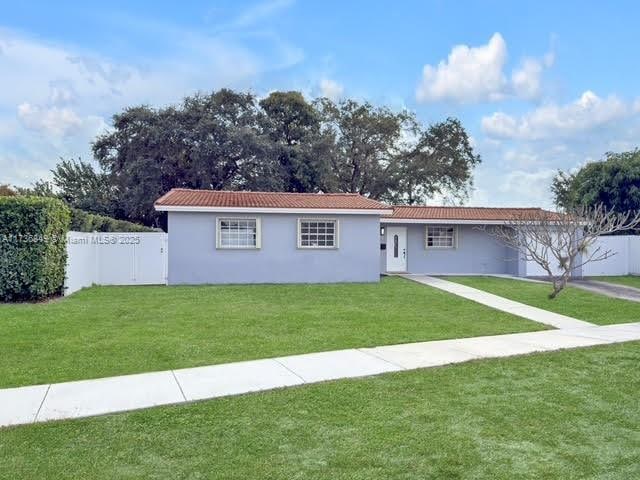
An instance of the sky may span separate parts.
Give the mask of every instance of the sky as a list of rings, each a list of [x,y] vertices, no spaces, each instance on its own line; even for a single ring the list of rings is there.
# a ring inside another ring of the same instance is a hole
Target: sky
[[[640,145],[640,62],[638,58],[640,3],[572,1],[501,2],[276,0],[236,1],[187,1],[34,2],[25,0],[3,4],[0,17],[0,183],[26,186],[49,175],[59,158],[91,158],[90,145],[95,136],[109,130],[112,115],[131,105],[163,106],[178,102],[188,94],[228,87],[264,95],[274,90],[300,90],[310,98],[322,95],[338,100],[347,97],[415,112],[424,125],[455,116],[462,121],[483,161],[474,173],[474,189],[467,204],[483,206],[553,206],[549,183],[558,169],[570,171],[602,158],[605,152],[630,150]]]

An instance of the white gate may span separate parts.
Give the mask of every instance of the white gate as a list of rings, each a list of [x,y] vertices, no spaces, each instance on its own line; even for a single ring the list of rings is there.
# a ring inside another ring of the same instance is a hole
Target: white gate
[[[586,277],[595,276],[610,276],[633,275],[640,275],[640,236],[634,235],[621,235],[619,236],[599,236],[583,256],[583,258],[595,253],[596,258],[599,254],[609,251],[611,253],[609,257],[603,260],[589,262],[582,267],[582,275]],[[526,276],[545,276],[548,274],[534,261],[526,261]],[[560,270],[557,266],[554,273],[559,274]]]
[[[98,233],[69,232],[67,236],[67,263],[65,289],[67,295],[92,284],[103,285],[135,285],[166,284],[167,272],[167,234],[162,232],[126,233]]]
[[[630,272],[630,247],[632,240],[638,238],[631,236],[601,236],[595,242],[586,252],[586,256],[593,254],[598,255],[597,250],[601,254],[610,250],[611,255],[606,259],[585,264],[582,271],[583,276],[609,276],[628,275]]]
[[[629,250],[628,254],[629,260],[629,274],[634,275],[640,275],[640,236],[633,236],[629,238]]]

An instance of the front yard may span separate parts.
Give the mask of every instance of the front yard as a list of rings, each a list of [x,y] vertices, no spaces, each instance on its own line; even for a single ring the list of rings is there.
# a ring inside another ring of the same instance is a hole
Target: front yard
[[[640,342],[512,358],[478,361],[459,365],[326,383],[198,403],[71,421],[11,428],[0,431],[0,477],[12,480],[39,478],[95,478],[344,479],[348,480],[449,478],[480,479],[572,479],[595,478],[625,479],[640,478],[640,409],[638,405]]]
[[[0,305],[0,388],[170,369],[337,349],[527,331],[542,330],[543,326],[401,278],[384,278],[379,284],[199,286],[169,287],[93,287],[63,299],[44,304]]]
[[[640,321],[640,303],[612,298],[599,294],[586,291],[570,286],[560,293],[556,299],[550,300],[547,296],[551,289],[549,284],[529,282],[520,280],[491,277],[455,277],[446,277],[448,281],[456,282],[526,304],[600,325],[635,322]]]

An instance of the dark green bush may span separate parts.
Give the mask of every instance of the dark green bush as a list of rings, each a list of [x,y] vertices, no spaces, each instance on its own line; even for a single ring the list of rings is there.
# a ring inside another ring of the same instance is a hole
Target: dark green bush
[[[66,234],[69,229],[70,221],[69,208],[60,200],[52,198],[16,196],[12,197],[0,197],[0,301],[19,301],[36,300],[62,293],[65,276],[66,255]]]
[[[71,208],[71,230],[81,232],[91,232],[95,231],[100,232],[152,232],[154,229],[138,224],[122,220],[118,220],[110,217],[90,213],[79,209]]]

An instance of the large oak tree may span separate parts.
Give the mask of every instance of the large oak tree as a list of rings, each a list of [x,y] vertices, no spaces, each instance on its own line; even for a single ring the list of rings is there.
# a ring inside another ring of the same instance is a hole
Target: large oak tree
[[[179,105],[157,108],[146,106],[131,107],[113,116],[113,129],[94,140],[93,151],[99,169],[81,161],[62,161],[54,170],[53,188],[72,205],[91,211],[149,225],[158,225],[161,218],[153,209],[153,201],[172,187],[303,192],[354,192],[385,201],[410,204],[423,202],[437,194],[464,198],[471,184],[473,168],[481,161],[472,149],[467,133],[458,120],[452,119],[426,126],[420,123],[414,114],[351,100],[335,103],[327,99],[308,101],[300,92],[274,92],[261,100],[252,94],[223,89],[209,94],[199,94],[187,97]]]
[[[471,185],[473,168],[480,163],[480,156],[474,153],[468,135],[458,120],[450,118],[442,122],[424,127],[410,111],[394,112],[387,108],[349,100],[336,104],[327,99],[322,99],[316,102],[323,119],[323,128],[335,138],[332,160],[334,183],[338,190],[366,195],[377,199],[406,204],[422,203],[437,194],[446,194],[465,199]]]
[[[153,201],[171,188],[180,187],[203,189],[277,189],[281,187],[271,159],[271,144],[259,118],[265,115],[259,110],[254,96],[224,89],[209,95],[197,95],[186,97],[180,106],[155,109],[145,106],[130,108],[114,116],[113,131],[99,137],[93,145],[94,155],[118,191],[119,206],[127,219],[151,225],[159,218],[153,209]]]
[[[289,92],[274,92],[258,103],[267,117],[266,129],[272,142],[273,154],[277,160],[281,185],[281,190],[292,192],[313,192],[332,189],[329,159],[334,139],[321,130],[321,117],[315,106],[308,102],[300,92],[291,91]]]

